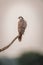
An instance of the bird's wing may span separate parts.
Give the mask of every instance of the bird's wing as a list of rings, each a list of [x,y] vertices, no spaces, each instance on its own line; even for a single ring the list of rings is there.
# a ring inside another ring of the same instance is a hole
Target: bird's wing
[[[26,21],[24,19],[23,21],[19,21],[18,24],[18,31],[19,33],[24,34],[25,29],[27,25]]]
[[[20,29],[20,32],[23,26],[23,22],[19,21],[18,24],[18,32]]]
[[[24,19],[23,23],[24,21],[23,26],[23,28],[26,29],[27,25],[26,21]]]
[[[21,28],[23,26],[23,22],[19,21],[18,24],[18,28]]]

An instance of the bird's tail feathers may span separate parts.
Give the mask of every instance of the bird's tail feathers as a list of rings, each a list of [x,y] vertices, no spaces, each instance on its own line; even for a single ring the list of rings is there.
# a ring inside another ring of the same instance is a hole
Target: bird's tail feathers
[[[22,39],[22,35],[23,34],[19,35],[18,40],[21,41]]]

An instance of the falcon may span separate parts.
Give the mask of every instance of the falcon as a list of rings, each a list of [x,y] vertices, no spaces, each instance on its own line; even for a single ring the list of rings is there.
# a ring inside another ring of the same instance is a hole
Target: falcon
[[[18,19],[19,19],[18,24],[18,31],[19,35],[18,40],[21,41],[22,37],[22,36],[24,33],[27,26],[27,24],[23,17],[21,16],[19,16]]]

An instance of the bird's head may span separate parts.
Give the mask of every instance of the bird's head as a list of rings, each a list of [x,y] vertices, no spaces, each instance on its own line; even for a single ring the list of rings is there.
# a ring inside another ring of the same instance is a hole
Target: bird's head
[[[25,19],[21,16],[19,16],[18,19]]]

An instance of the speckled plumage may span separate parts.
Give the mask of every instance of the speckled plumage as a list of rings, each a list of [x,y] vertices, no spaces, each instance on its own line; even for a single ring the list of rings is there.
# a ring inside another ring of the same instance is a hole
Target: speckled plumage
[[[23,33],[24,34],[27,24],[25,20],[23,19],[25,18],[20,17],[18,23],[18,28],[19,36],[18,40],[21,41],[22,37]]]

